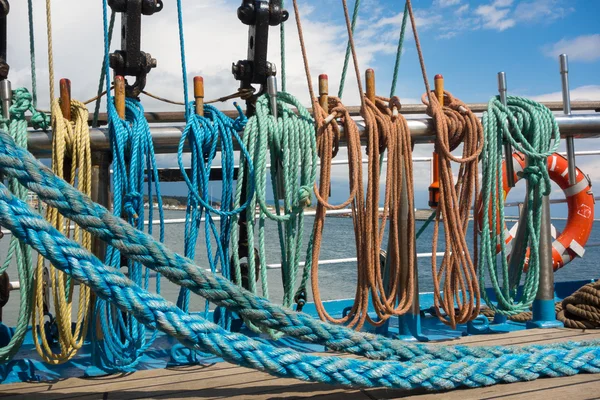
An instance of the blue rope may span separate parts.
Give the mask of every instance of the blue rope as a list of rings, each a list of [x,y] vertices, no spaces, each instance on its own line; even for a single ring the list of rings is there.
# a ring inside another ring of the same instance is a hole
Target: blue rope
[[[164,216],[158,178],[158,172],[150,129],[144,115],[144,109],[138,100],[126,98],[126,115],[124,121],[119,117],[110,92],[110,79],[108,57],[108,47],[107,4],[104,0],[105,66],[108,112],[108,127],[113,159],[112,185],[113,189],[113,214],[118,217],[123,217],[140,231],[144,231],[145,223],[144,191],[148,196],[148,234],[153,235],[154,196],[156,196],[160,224],[159,231],[159,241],[164,242]],[[92,327],[92,338],[95,343],[93,347],[94,357],[99,367],[108,371],[127,371],[136,366],[141,355],[153,342],[158,332],[154,331],[148,339],[145,326],[137,321],[130,315],[124,315],[111,304],[101,299],[97,299],[95,309],[96,316],[93,320],[93,325],[100,323],[102,337],[98,336],[96,326]],[[138,286],[148,289],[150,282],[150,270],[144,267],[140,262],[129,260],[127,264],[129,278]],[[107,248],[105,264],[116,269],[121,269],[121,253],[118,247],[111,246]],[[160,273],[156,278],[156,292],[160,294]]]
[[[54,265],[81,283],[89,286],[99,298],[114,304],[122,311],[129,313],[149,328],[161,330],[193,350],[206,351],[235,364],[267,372],[274,376],[355,387],[382,387],[408,389],[448,390],[460,387],[479,387],[521,381],[529,381],[542,377],[568,376],[580,373],[600,373],[600,349],[597,342],[568,343],[568,349],[554,346],[540,347],[539,351],[529,353],[514,349],[512,353],[493,359],[466,357],[458,362],[434,360],[424,360],[417,362],[378,361],[313,355],[297,352],[289,348],[275,347],[264,341],[227,331],[196,314],[188,314],[159,296],[142,289],[118,270],[104,265],[88,251],[61,234],[26,204],[13,195],[0,182],[0,225],[6,227],[18,238],[34,248]],[[10,164],[17,165],[21,162],[8,152],[1,155]]]
[[[202,215],[205,215],[204,234],[210,268],[215,273],[219,264],[223,276],[227,279],[231,280],[231,272],[229,248],[233,217],[245,210],[251,200],[251,195],[243,205],[234,209],[233,187],[235,167],[234,137],[241,149],[249,172],[249,192],[254,193],[254,169],[248,152],[239,135],[246,125],[247,119],[239,106],[235,104],[239,116],[234,120],[228,117],[213,106],[204,105],[204,116],[200,116],[195,113],[195,101],[188,102],[189,94],[185,50],[182,3],[177,0],[182,76],[184,91],[184,101],[187,105],[185,112],[186,118],[186,125],[179,143],[178,152],[178,163],[189,191],[186,210],[185,233],[185,256],[194,260]],[[221,168],[222,172],[221,203],[219,210],[212,206],[209,191],[211,167],[215,159],[218,143],[221,147]],[[181,288],[177,303],[180,308],[187,312],[189,308],[190,291],[186,288]],[[232,314],[221,306],[217,315],[221,315],[218,324],[227,329],[231,329]],[[186,174],[183,157],[184,148],[187,141],[191,154],[191,178]],[[205,304],[204,317],[208,318],[209,304],[208,299]],[[220,216],[220,225],[218,229],[214,216]],[[212,237],[217,245],[213,253]]]
[[[38,195],[41,201],[56,209],[63,215],[108,244],[118,246],[124,256],[140,262],[178,285],[187,287],[193,292],[233,311],[250,321],[268,329],[274,329],[307,342],[317,343],[339,352],[346,352],[374,359],[418,362],[425,360],[438,359],[449,361],[478,358],[493,359],[518,352],[537,352],[549,349],[571,350],[577,347],[598,345],[600,342],[574,343],[558,343],[551,345],[534,345],[516,349],[510,347],[430,346],[403,342],[326,323],[301,312],[297,312],[272,303],[237,286],[220,275],[207,272],[187,258],[173,252],[147,234],[136,229],[84,195],[55,175],[26,150],[17,146],[10,136],[0,130],[0,171],[8,178],[16,178],[24,186]],[[37,220],[17,222],[35,224]],[[0,226],[4,214],[0,208]],[[116,270],[112,268],[107,274],[113,274]]]

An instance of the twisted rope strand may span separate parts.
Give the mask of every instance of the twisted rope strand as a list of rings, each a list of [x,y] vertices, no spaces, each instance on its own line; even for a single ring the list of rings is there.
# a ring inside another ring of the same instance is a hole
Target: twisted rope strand
[[[461,387],[481,387],[503,382],[529,381],[541,377],[568,376],[583,372],[600,373],[600,348],[584,346],[566,350],[551,348],[534,353],[523,353],[511,354],[494,359],[477,359],[468,358],[460,362],[449,362],[433,360],[411,363],[364,360],[350,358],[326,357],[300,353],[286,348],[276,348],[262,341],[258,341],[236,333],[231,333],[197,315],[186,314],[181,309],[157,295],[149,293],[124,276],[119,270],[104,265],[88,251],[61,234],[24,203],[13,196],[4,185],[0,184],[0,224],[11,230],[15,236],[29,244],[55,265],[81,283],[90,286],[99,297],[114,304],[150,328],[161,330],[190,348],[209,352],[229,362],[263,371],[278,377],[290,377],[308,381],[336,384],[351,387],[383,387],[407,389],[424,388],[432,390],[446,390]]]
[[[489,357],[499,357],[512,351],[502,347],[484,347],[476,348],[464,346],[436,347],[408,343],[372,334],[357,332],[350,329],[325,323],[306,314],[276,305],[241,288],[219,275],[206,272],[203,268],[194,265],[192,261],[173,252],[147,234],[136,229],[84,195],[56,176],[27,151],[15,145],[14,140],[4,132],[0,132],[0,171],[8,177],[18,179],[21,184],[37,194],[41,200],[58,210],[64,216],[107,243],[115,247],[125,256],[161,274],[174,283],[184,287],[218,305],[223,306],[262,327],[281,331],[287,335],[306,341],[321,344],[335,351],[346,352],[375,359],[398,360],[411,360],[436,358],[451,361],[466,357],[484,358]],[[532,346],[518,350],[535,352],[540,346]],[[570,345],[560,343],[557,348],[570,349]]]

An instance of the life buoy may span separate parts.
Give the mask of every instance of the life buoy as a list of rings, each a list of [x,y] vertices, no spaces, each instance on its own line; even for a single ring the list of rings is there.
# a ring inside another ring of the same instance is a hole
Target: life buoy
[[[567,199],[568,211],[567,223],[564,229],[553,242],[552,249],[553,266],[555,271],[567,264],[576,257],[583,257],[585,251],[584,247],[590,237],[594,218],[594,198],[591,188],[591,181],[578,167],[576,173],[576,181],[575,185],[570,185],[568,179],[568,162],[566,158],[558,153],[554,153],[548,159],[547,166],[550,179],[556,183],[563,191]],[[498,228],[498,243],[501,236],[506,244],[506,252],[508,257],[512,249],[512,240],[516,234],[517,223],[510,230],[505,226]],[[525,166],[525,158],[523,154],[515,152],[512,157],[514,173],[514,182],[518,181]],[[505,200],[511,188],[508,186],[506,166],[504,161],[503,166],[503,200]],[[481,194],[478,203],[478,222],[480,228],[482,224],[483,209]],[[529,248],[524,262],[526,271],[529,259]],[[499,253],[501,247],[499,243],[496,251]]]

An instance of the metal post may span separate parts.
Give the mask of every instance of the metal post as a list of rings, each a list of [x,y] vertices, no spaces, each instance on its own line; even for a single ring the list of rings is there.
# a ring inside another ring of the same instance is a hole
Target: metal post
[[[571,116],[571,109],[570,94],[568,72],[568,56],[562,53],[559,57],[562,88],[563,111],[566,116]],[[568,164],[568,173],[569,185],[576,185],[576,165],[574,143],[574,139],[572,135],[568,135],[566,138],[567,158]]]
[[[512,154],[513,152],[512,147],[509,141],[505,139],[504,145],[505,161],[506,159],[507,183],[510,188],[515,187],[514,174],[514,170],[512,162],[508,161],[512,159]],[[498,87],[501,103],[507,108],[507,85],[506,76],[505,72],[498,72]]]

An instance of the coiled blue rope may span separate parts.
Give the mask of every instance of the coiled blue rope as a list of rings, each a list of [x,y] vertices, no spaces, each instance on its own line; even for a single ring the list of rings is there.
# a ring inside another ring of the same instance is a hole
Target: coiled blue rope
[[[150,129],[144,115],[144,109],[138,100],[126,98],[126,115],[124,120],[119,117],[110,90],[110,75],[108,57],[109,36],[107,22],[107,4],[104,0],[105,66],[109,131],[113,161],[112,165],[113,211],[114,215],[122,217],[139,230],[145,231],[145,219],[144,192],[148,197],[148,222],[147,231],[149,235],[153,235],[154,205],[154,196],[156,196],[159,218],[159,241],[164,242],[164,217],[156,162]],[[137,365],[141,355],[152,343],[156,335],[155,330],[148,339],[145,326],[136,321],[131,315],[124,315],[116,308],[106,301],[98,299],[95,306],[96,319],[93,317],[92,338],[94,342],[93,357],[98,367],[109,372],[129,370]],[[138,262],[129,260],[127,264],[129,278],[139,286],[148,289],[150,282],[150,271]],[[116,269],[121,269],[121,252],[116,246],[107,247],[105,264]],[[156,292],[160,294],[160,273],[156,278]],[[102,334],[101,338],[96,327],[99,321]]]
[[[14,235],[34,248],[57,267],[81,283],[89,286],[101,299],[109,301],[148,327],[161,330],[192,349],[209,352],[233,363],[267,372],[275,376],[348,386],[401,388],[406,389],[426,388],[432,390],[446,390],[461,387],[482,387],[504,382],[530,381],[542,377],[568,376],[584,372],[600,373],[600,348],[589,343],[569,343],[567,349],[552,346],[530,353],[518,351],[493,359],[478,359],[467,357],[458,362],[427,360],[406,363],[319,356],[297,352],[288,348],[275,347],[261,340],[256,340],[240,334],[229,332],[195,314],[188,314],[159,296],[146,291],[127,278],[117,269],[106,266],[80,245],[65,237],[22,201],[13,196],[0,182],[0,224],[10,230]],[[4,151],[0,157],[3,161],[16,166],[22,162]]]
[[[235,104],[239,117],[233,120],[211,105],[204,105],[204,116],[195,114],[195,101],[188,101],[189,95],[183,22],[183,13],[181,0],[177,0],[178,20],[184,101],[187,105],[186,110],[186,125],[179,143],[178,152],[178,163],[189,191],[186,210],[185,235],[185,256],[194,260],[202,214],[205,216],[204,233],[210,269],[215,273],[219,264],[224,278],[231,279],[230,256],[229,248],[231,236],[232,218],[245,210],[251,199],[251,195],[245,203],[234,209],[233,191],[234,183],[235,159],[233,138],[239,144],[249,171],[249,191],[254,193],[254,169],[250,156],[238,133],[244,130],[247,120],[240,107]],[[220,159],[222,174],[221,197],[219,210],[213,207],[209,195],[210,173],[217,151],[218,143],[221,147]],[[190,290],[186,288],[181,288],[177,303],[180,308],[187,312],[189,307]],[[219,324],[226,329],[231,329],[232,314],[222,307],[217,314],[220,315]],[[186,174],[183,157],[185,143],[188,142],[191,154],[191,178]],[[208,318],[209,304],[207,299],[203,317]],[[220,226],[218,229],[214,216],[220,216]],[[217,246],[213,253],[212,238]]]

